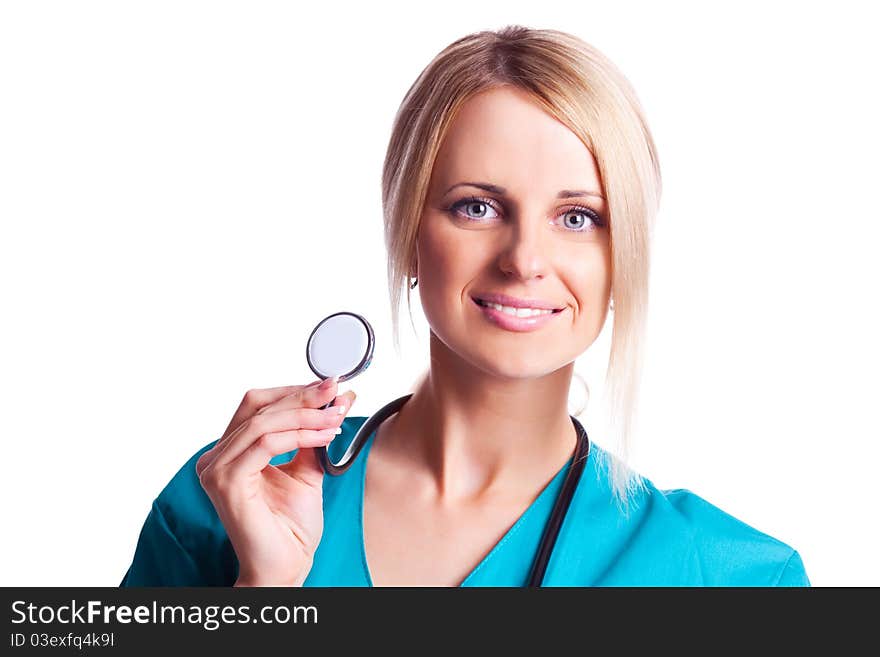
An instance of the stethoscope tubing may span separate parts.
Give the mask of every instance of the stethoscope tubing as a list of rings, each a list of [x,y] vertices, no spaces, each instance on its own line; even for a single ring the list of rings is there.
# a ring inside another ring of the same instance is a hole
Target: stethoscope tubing
[[[413,394],[409,393],[387,404],[367,419],[361,426],[339,462],[335,463],[330,460],[327,447],[323,446],[317,448],[318,458],[325,472],[335,476],[340,475],[351,467],[369,437],[382,422],[400,409]],[[333,401],[321,408],[329,407]]]

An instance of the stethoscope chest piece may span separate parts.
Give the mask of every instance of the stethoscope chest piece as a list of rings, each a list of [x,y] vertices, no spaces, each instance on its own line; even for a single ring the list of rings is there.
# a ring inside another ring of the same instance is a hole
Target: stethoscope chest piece
[[[321,379],[337,376],[339,382],[348,381],[368,368],[372,360],[375,342],[374,332],[369,322],[361,315],[351,312],[343,311],[331,315],[325,318],[314,328],[307,341],[306,358],[310,369]],[[326,447],[320,447],[317,451],[320,462],[326,473],[337,475],[345,471],[351,464],[362,446],[363,440],[358,441],[361,431],[351,444],[342,461],[338,464],[331,461]],[[326,408],[331,405],[332,401],[321,408]]]
[[[338,312],[323,319],[313,330],[307,342],[306,358],[310,369],[321,379],[338,376],[340,382],[350,380],[365,370],[371,362],[375,342],[373,329],[367,320],[360,315],[350,312]]]

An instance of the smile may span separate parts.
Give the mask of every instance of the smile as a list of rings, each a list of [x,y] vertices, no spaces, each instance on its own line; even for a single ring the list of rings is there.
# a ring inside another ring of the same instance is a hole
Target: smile
[[[472,298],[474,304],[488,320],[498,327],[509,331],[520,332],[532,331],[542,327],[565,309],[553,310],[530,308],[520,308],[482,301]]]

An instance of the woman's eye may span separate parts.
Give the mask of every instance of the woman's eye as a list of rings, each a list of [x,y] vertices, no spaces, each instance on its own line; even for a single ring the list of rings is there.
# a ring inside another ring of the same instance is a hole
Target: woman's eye
[[[577,209],[568,211],[563,214],[563,223],[566,227],[578,232],[590,229],[583,227],[589,222],[595,225],[599,225],[598,218],[591,212]],[[570,224],[568,218],[573,218]]]
[[[477,200],[465,200],[452,207],[457,208],[459,207],[463,209],[467,218],[474,219],[481,219],[486,218],[489,211],[494,212],[494,210],[488,203]]]

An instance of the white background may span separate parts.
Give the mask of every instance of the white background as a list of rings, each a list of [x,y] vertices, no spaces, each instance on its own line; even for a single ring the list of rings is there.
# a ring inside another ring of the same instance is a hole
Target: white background
[[[190,455],[221,434],[247,388],[310,382],[304,343],[316,321],[343,308],[364,314],[377,330],[376,358],[366,374],[340,387],[359,393],[351,415],[366,415],[406,391],[427,365],[427,323],[415,303],[416,334],[403,313],[401,355],[392,349],[380,199],[380,172],[394,114],[407,89],[433,56],[459,36],[512,23],[570,31],[605,52],[631,80],[643,102],[660,154],[665,187],[655,241],[648,356],[640,421],[642,435],[633,464],[661,488],[684,487],[799,550],[814,585],[880,585],[876,468],[879,455],[877,413],[878,149],[877,40],[864,3],[441,2],[402,11],[374,3],[173,2],[4,2],[0,8],[0,308],[0,397],[3,417],[1,585],[117,585],[127,568],[151,501]],[[601,386],[611,322],[576,366],[595,392]]]

